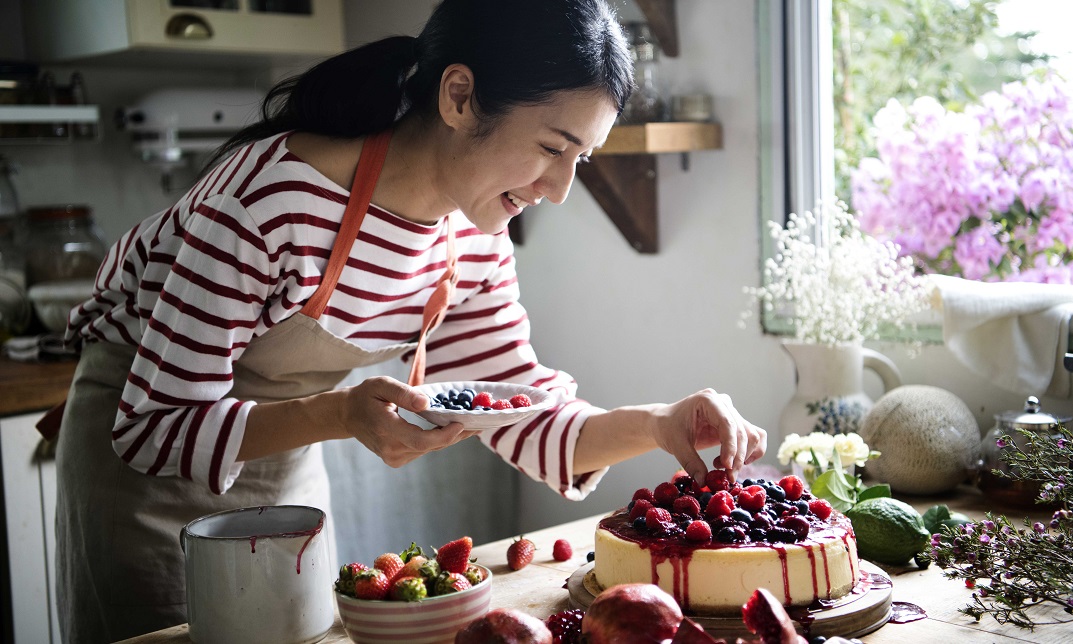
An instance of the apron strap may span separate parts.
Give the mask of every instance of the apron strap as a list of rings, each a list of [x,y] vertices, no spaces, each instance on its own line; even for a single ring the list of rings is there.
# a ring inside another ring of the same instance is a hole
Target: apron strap
[[[319,319],[325,308],[345,267],[362,222],[368,210],[373,192],[383,166],[392,132],[390,129],[369,136],[365,139],[362,149],[345,212],[324,273],[318,288],[299,312],[314,319]]]
[[[446,216],[447,231],[446,236],[447,251],[446,264],[446,269],[439,279],[433,292],[423,310],[423,317],[421,330],[408,381],[411,386],[416,386],[423,383],[425,374],[427,337],[431,330],[441,322],[452,298],[459,276],[457,266],[457,259],[454,247],[454,238],[451,214]]]

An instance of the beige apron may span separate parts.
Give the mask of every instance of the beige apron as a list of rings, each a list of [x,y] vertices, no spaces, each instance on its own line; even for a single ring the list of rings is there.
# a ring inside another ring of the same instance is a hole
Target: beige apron
[[[223,495],[212,494],[204,485],[183,478],[147,476],[126,465],[114,452],[109,437],[136,347],[100,342],[85,345],[63,415],[57,448],[58,484],[57,513],[57,591],[60,626],[65,642],[108,642],[186,622],[184,561],[177,537],[182,526],[199,516],[228,509],[260,505],[298,504],[319,507],[329,514],[328,532],[333,552],[334,542],[330,519],[330,490],[319,443],[246,463],[233,486]],[[304,309],[253,340],[234,366],[234,382],[229,397],[263,402],[307,396],[333,389],[351,370],[390,360],[418,347],[418,343],[403,343],[368,351],[328,332],[317,323],[355,240],[385,153],[390,132],[367,138],[344,217],[321,285]]]

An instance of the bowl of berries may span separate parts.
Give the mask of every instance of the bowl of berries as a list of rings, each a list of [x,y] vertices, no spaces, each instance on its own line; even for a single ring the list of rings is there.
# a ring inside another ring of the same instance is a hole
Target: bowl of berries
[[[480,430],[493,429],[521,422],[551,407],[555,396],[546,390],[514,383],[479,381],[457,381],[449,382],[427,383],[416,387],[430,397],[431,406],[417,415],[436,426],[444,426],[452,422],[459,422],[468,430]]]
[[[456,632],[487,613],[491,599],[491,570],[469,560],[473,541],[467,536],[443,545],[430,556],[414,544],[400,553],[385,553],[377,557],[371,566],[360,563],[350,563],[342,566],[335,584],[337,607],[345,632],[352,641],[362,643],[400,642],[425,643],[453,642]]]

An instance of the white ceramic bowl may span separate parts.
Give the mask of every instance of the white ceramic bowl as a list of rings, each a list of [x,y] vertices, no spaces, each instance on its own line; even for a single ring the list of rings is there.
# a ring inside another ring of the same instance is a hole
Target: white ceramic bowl
[[[552,406],[553,395],[545,390],[518,384],[498,382],[474,381],[456,381],[455,382],[427,383],[417,388],[434,400],[437,394],[448,392],[452,389],[461,390],[468,388],[473,390],[477,393],[488,392],[493,400],[508,399],[518,394],[526,394],[530,399],[532,406],[499,410],[451,410],[440,408],[431,408],[417,414],[435,426],[444,426],[452,422],[460,422],[468,430],[482,430],[493,429],[521,422]]]
[[[433,644],[453,642],[457,632],[472,621],[481,617],[488,611],[491,598],[492,572],[485,567],[479,566],[485,574],[485,580],[469,589],[456,593],[428,598],[415,602],[363,600],[335,592],[339,614],[345,630],[351,640],[360,644],[370,644],[406,642],[410,644]]]
[[[68,318],[72,309],[89,299],[93,294],[93,280],[70,280],[40,283],[30,287],[27,293],[28,298],[32,301],[36,314],[47,329],[53,332],[61,333],[66,330]]]

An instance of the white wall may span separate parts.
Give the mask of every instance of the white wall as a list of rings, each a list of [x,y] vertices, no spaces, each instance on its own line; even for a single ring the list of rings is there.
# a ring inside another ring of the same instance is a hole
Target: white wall
[[[533,342],[543,362],[571,373],[580,381],[580,396],[600,406],[675,400],[706,385],[731,395],[746,418],[771,429],[793,389],[794,371],[777,338],[763,335],[754,322],[744,331],[736,323],[746,301],[741,287],[759,282],[759,119],[755,3],[738,0],[677,0],[682,56],[662,61],[660,72],[668,92],[706,91],[714,95],[716,115],[724,130],[724,149],[691,154],[691,170],[683,172],[677,154],[659,157],[660,253],[642,256],[631,249],[579,182],[563,206],[540,206],[525,214],[525,244],[517,249],[523,299],[534,324]],[[15,182],[25,205],[77,200],[93,206],[110,242],[133,223],[169,204],[173,196],[161,193],[156,172],[135,160],[123,136],[109,123],[113,109],[153,88],[178,84],[226,84],[251,81],[243,73],[86,68],[92,100],[101,102],[106,125],[104,142],[53,148],[22,146],[0,148],[23,166]],[[520,498],[522,529],[527,530],[623,506],[636,487],[653,485],[677,467],[668,454],[652,453],[616,466],[593,495],[579,504],[562,501],[544,486],[526,481]],[[920,358],[910,359],[901,347],[875,346],[897,360],[907,383],[930,384],[951,390],[968,403],[986,430],[994,413],[1021,407],[1025,393],[1002,392],[960,366],[943,347],[928,347]],[[354,45],[390,34],[417,33],[435,0],[347,0],[347,44]],[[0,0],[0,24],[17,13],[17,0]],[[1044,399],[1045,410],[1073,414],[1071,403]],[[0,58],[17,57],[19,44],[0,43]],[[872,396],[879,396],[878,379],[867,380]],[[617,0],[628,16],[637,17],[637,9]]]

